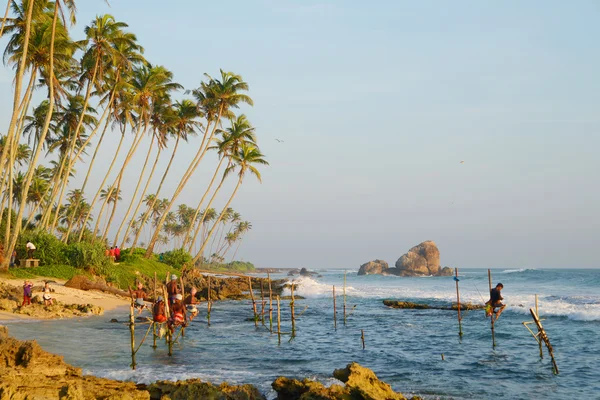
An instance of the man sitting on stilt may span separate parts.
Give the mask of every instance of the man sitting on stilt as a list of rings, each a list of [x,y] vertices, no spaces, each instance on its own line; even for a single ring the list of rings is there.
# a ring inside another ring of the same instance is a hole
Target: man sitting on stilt
[[[500,316],[506,305],[502,303],[503,298],[501,295],[501,291],[503,288],[503,283],[498,283],[495,288],[491,289],[490,294],[490,300],[486,304],[486,317],[490,317],[494,313],[496,321]]]

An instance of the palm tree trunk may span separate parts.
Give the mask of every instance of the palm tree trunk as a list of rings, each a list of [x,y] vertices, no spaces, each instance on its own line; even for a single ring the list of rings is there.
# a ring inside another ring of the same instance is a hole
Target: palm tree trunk
[[[56,1],[52,26],[52,32],[49,61],[50,66],[49,71],[49,108],[42,132],[41,138],[31,162],[26,177],[26,181],[22,191],[21,199],[22,199],[17,221],[21,220],[24,210],[24,204],[27,197],[29,188],[41,149],[48,131],[53,111],[54,103],[54,47],[57,17],[58,17],[58,4]],[[26,25],[26,31],[24,41],[24,48],[19,73],[15,85],[15,100],[14,104],[15,108],[18,100],[21,87],[22,75],[24,71],[27,50],[29,41],[33,6],[34,0],[30,0]],[[12,235],[9,246],[5,250],[5,257],[4,266],[8,269],[9,256],[13,251],[20,232],[20,224],[17,224]],[[7,142],[11,132],[11,126],[7,134]],[[14,131],[14,123],[17,121],[11,121],[12,128]],[[0,159],[0,166],[5,161]],[[13,110],[13,120],[15,116]]]
[[[104,242],[107,236],[109,228],[114,216],[117,204],[119,197],[121,183],[121,179],[119,179],[119,181],[117,185],[116,194],[114,198],[112,211],[108,220],[106,226],[104,233],[102,237],[101,242]]]
[[[214,230],[220,222],[223,217],[236,194],[241,184],[242,180],[242,176],[240,175],[238,182],[234,190],[227,203],[223,209],[217,220],[209,232],[206,239],[202,245],[198,253],[194,258],[192,262],[194,266],[201,256]]]
[[[86,225],[103,188],[106,183],[119,154],[121,148],[125,137],[124,128],[121,132],[121,138],[118,145],[110,165],[107,171],[104,176],[103,180],[98,189],[93,199],[89,209],[84,217],[82,221],[82,226],[85,227]],[[82,229],[79,234],[77,241],[80,242],[82,239],[84,231]]]
[[[95,159],[100,148],[107,129],[110,121],[107,117],[104,128],[98,143],[96,147],[92,158],[90,162],[86,176],[81,190],[83,195],[95,160]],[[75,209],[71,218],[70,218],[68,227],[65,235],[64,242],[67,243],[68,239],[73,228],[75,218],[77,210],[79,206],[79,202],[75,204]]]
[[[163,225],[167,214],[173,206],[175,201],[195,171],[208,149],[220,120],[223,110],[223,105],[220,108],[211,133],[207,141],[207,136],[210,124],[207,125],[203,139],[196,155],[190,164],[172,197],[166,209],[160,219],[146,251],[145,257],[148,258],[150,257]]]
[[[155,158],[147,180],[142,191],[141,195],[132,217],[127,225],[127,229],[125,229],[125,235],[121,244],[121,248],[122,248],[131,228],[131,224],[138,212],[144,200],[144,196],[148,190],[153,175],[160,156],[161,148],[159,143]],[[139,180],[132,197],[127,210],[115,237],[114,245],[116,246],[121,229],[129,217],[129,213],[131,212],[131,207],[135,201],[136,196],[146,169],[152,148],[154,144],[155,135],[152,135],[152,140],[150,143],[150,147],[146,156],[146,160],[142,169]]]
[[[25,224],[22,228],[22,229],[29,225],[35,216],[37,211],[40,207],[41,206],[41,202],[38,202],[34,208],[32,210]]]
[[[191,241],[193,245],[193,243],[198,233],[197,233],[200,229],[201,223],[195,227],[195,222],[201,209],[203,203],[205,199],[213,185],[223,161],[225,157],[221,157],[221,158],[207,189],[203,195],[195,211],[194,215],[192,219],[192,223],[186,232],[184,240],[182,244],[182,249],[190,242],[190,234],[193,228],[194,230],[194,240]]]
[[[11,0],[7,1],[7,5],[5,13],[4,18],[2,21],[2,23],[0,29],[0,37],[2,37],[2,36],[7,19],[10,9],[11,4]]]
[[[230,262],[233,262],[238,251],[242,241],[243,237],[244,236],[240,237],[238,244],[234,253]]]
[[[158,202],[160,192],[163,184],[167,176],[176,153],[181,136],[177,135],[176,142],[171,157],[160,182],[157,190],[155,194],[155,198],[153,202],[148,206],[148,209],[144,215],[140,224],[140,228],[137,232],[131,247],[131,252],[132,254],[142,232],[142,229],[146,223],[155,204],[157,200]]]
[[[76,144],[79,138],[79,131],[84,121],[91,93],[91,90],[95,82],[99,62],[99,58],[97,58],[92,75],[92,79],[88,84],[81,115],[79,119],[73,136],[72,143],[69,153],[68,162],[65,176],[61,185],[60,195],[59,195],[55,214],[53,222],[52,221],[51,231],[53,231],[57,225],[58,217],[63,198],[66,188],[68,185],[69,177],[76,161],[96,132],[101,122],[100,120],[94,130],[89,136],[75,156]],[[106,107],[103,117],[105,117],[109,107]]]

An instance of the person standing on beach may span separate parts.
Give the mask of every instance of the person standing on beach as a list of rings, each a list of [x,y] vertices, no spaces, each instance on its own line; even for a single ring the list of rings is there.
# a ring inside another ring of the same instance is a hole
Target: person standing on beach
[[[177,276],[173,274],[171,277],[171,281],[167,284],[167,291],[169,298],[169,305],[173,304],[177,295],[181,293],[181,291],[177,281]]]
[[[10,267],[15,267],[16,263],[16,259],[17,253],[14,249],[11,255],[10,262]]]
[[[490,290],[490,300],[486,304],[486,316],[490,317],[492,314],[496,314],[494,319],[498,319],[504,309],[506,305],[502,303],[503,298],[500,291],[504,288],[502,283],[498,283],[495,288]]]
[[[119,247],[117,246],[115,246],[114,253],[115,257],[115,261],[118,262],[120,261],[120,257],[121,251]]]
[[[36,246],[30,241],[28,241],[26,245],[27,253],[27,258],[29,259],[33,259],[33,255],[35,250],[36,250]]]
[[[115,259],[115,252],[114,247],[111,247],[109,251],[109,256],[110,258],[114,263]]]
[[[27,280],[25,280],[23,285],[24,297],[21,307],[25,306],[26,305],[31,305],[32,289],[33,286],[31,282]]]

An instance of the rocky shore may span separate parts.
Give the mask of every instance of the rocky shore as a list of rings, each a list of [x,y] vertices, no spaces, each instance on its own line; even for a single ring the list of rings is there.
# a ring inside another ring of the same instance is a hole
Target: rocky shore
[[[79,400],[98,399],[115,400],[119,399],[132,400],[163,400],[204,399],[227,400],[266,400],[265,396],[255,387],[247,384],[235,386],[225,383],[218,386],[196,379],[175,382],[167,381],[159,381],[148,385],[125,382],[83,375],[81,370],[64,362],[62,357],[45,352],[35,341],[20,341],[10,337],[6,327],[0,326],[0,399],[23,400],[50,399]],[[396,400],[407,399],[401,394],[393,391],[389,385],[379,380],[373,371],[351,362],[347,367],[334,371],[333,376],[341,382],[327,387],[320,383],[306,379],[301,381],[284,377],[277,378],[272,385],[280,400],[343,399],[348,400],[378,400],[385,399]],[[415,396],[412,400],[420,399]]]

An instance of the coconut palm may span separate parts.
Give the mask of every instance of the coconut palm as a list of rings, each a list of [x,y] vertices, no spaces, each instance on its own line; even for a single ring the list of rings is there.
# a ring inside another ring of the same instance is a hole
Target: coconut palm
[[[232,261],[234,260],[237,253],[241,244],[242,240],[247,232],[252,229],[252,225],[251,223],[247,221],[242,221],[244,222],[239,222],[235,230],[235,233],[237,237],[238,244],[234,253],[231,260]]]
[[[255,176],[261,183],[261,175],[255,165],[270,165],[264,158],[264,156],[257,147],[247,144],[242,144],[238,152],[232,156],[235,164],[231,166],[225,171],[225,175],[234,172],[236,168],[238,171],[238,181],[227,203],[223,209],[217,220],[213,225],[196,256],[194,257],[193,262],[195,264],[201,256],[210,238],[218,224],[226,213],[228,208],[236,194],[246,174],[249,173]]]
[[[122,200],[120,187],[121,186],[117,185],[117,189],[115,190],[111,188],[104,189],[101,194],[101,198],[105,199],[108,204],[113,203],[112,211],[108,220],[106,224],[104,232],[101,239],[101,242],[104,242],[110,227],[110,224],[114,216],[115,211],[116,207],[118,201]]]
[[[206,127],[202,141],[195,156],[177,187],[170,201],[167,211],[170,209],[204,157],[222,116],[230,116],[232,109],[238,108],[242,102],[253,106],[253,101],[249,96],[242,92],[248,90],[248,84],[244,82],[241,76],[221,70],[221,79],[214,79],[209,77],[209,83],[201,83],[201,88],[197,89],[194,94],[199,100],[199,108],[203,108],[207,121]],[[164,220],[159,221],[159,229],[155,231],[146,251],[146,257],[150,257],[153,251],[154,244],[158,238],[159,232]],[[212,130],[209,129],[212,123]]]

